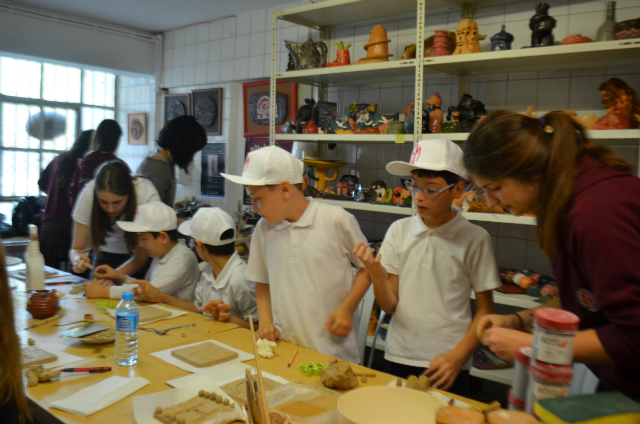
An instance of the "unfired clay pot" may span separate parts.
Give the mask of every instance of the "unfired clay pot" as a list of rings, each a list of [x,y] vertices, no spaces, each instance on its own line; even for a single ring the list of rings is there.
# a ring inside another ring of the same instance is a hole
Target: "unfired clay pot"
[[[34,319],[44,319],[52,316],[60,309],[59,305],[59,301],[55,290],[34,290],[27,302],[27,311],[31,314]]]

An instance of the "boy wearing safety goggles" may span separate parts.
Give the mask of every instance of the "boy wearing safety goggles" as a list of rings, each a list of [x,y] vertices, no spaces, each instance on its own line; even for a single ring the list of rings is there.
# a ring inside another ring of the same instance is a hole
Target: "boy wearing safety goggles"
[[[372,250],[361,244],[357,245],[354,251],[366,266],[373,280],[375,297],[383,310],[393,316],[386,339],[385,372],[404,378],[411,374],[429,376],[434,387],[465,396],[470,396],[470,381],[471,355],[479,341],[476,335],[476,326],[481,317],[494,311],[494,305],[491,290],[501,286],[490,236],[486,230],[469,222],[452,203],[463,195],[467,173],[462,164],[463,151],[454,143],[443,138],[419,141],[413,150],[410,163],[398,161],[390,162],[385,169],[393,175],[412,176],[406,184],[416,208],[416,216],[395,221],[388,230],[378,255],[374,259]],[[476,314],[472,318],[470,290],[475,290]]]

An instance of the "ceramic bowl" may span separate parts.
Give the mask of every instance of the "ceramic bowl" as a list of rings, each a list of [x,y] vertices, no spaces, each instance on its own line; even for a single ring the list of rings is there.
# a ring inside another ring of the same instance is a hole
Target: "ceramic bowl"
[[[447,407],[446,403],[424,392],[405,388],[380,386],[357,389],[344,394],[338,402],[339,424],[386,424],[390,423],[423,424],[435,424],[435,417],[438,410]]]
[[[113,337],[103,338],[96,338],[97,333],[87,336],[75,339],[81,341],[82,343],[92,345],[105,344],[114,342],[116,337],[115,338],[115,331]],[[112,321],[106,321],[102,322],[94,322],[91,324],[97,324],[112,328],[115,330],[115,323]],[[73,326],[69,329],[79,328],[87,324],[80,324],[82,325]]]

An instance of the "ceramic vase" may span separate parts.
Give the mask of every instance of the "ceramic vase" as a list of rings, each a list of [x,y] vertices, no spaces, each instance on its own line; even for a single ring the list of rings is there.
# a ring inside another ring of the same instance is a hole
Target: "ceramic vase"
[[[55,290],[37,290],[32,292],[31,296],[27,302],[27,311],[31,314],[34,319],[44,319],[52,316],[60,309],[59,305],[59,301]]]
[[[434,37],[434,43],[432,52],[428,55],[431,57],[436,57],[450,55],[447,49],[448,41],[447,32],[443,30],[436,30]]]

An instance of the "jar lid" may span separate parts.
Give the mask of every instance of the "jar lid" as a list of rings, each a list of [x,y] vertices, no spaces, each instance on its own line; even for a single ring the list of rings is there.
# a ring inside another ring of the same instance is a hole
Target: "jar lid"
[[[532,361],[529,368],[529,373],[531,377],[539,381],[550,384],[565,385],[569,385],[571,381],[573,373],[572,365],[556,365],[548,364],[537,361]]]
[[[533,348],[530,346],[521,346],[516,349],[515,355],[515,359],[519,362],[526,365],[529,365],[530,359],[532,357],[533,353]]]
[[[561,309],[551,308],[539,308],[534,311],[536,326],[555,331],[577,331],[580,319],[575,314]]]

